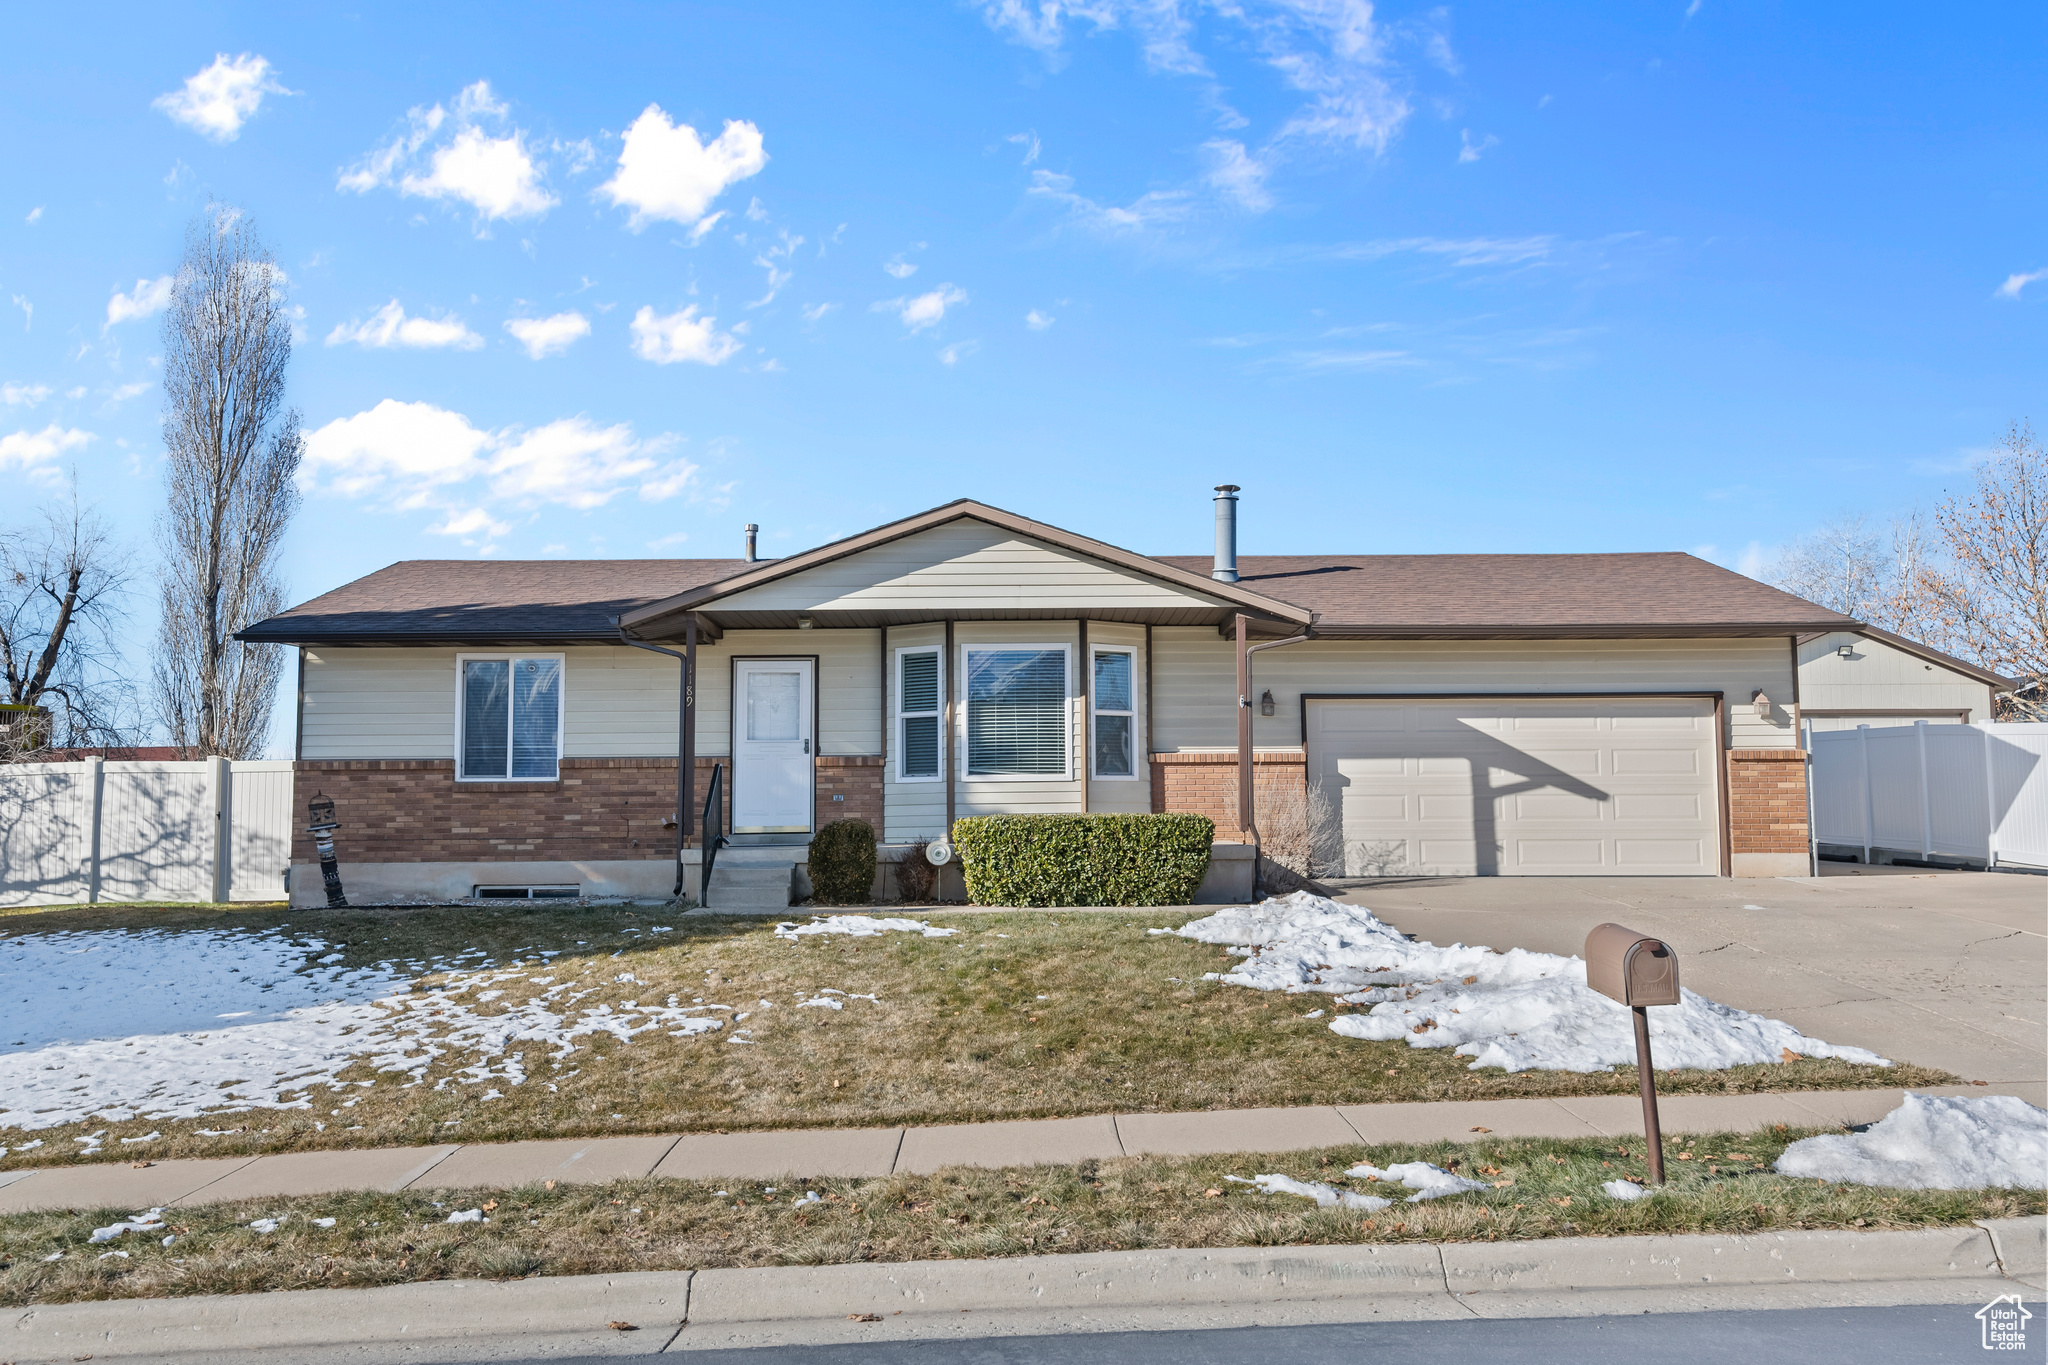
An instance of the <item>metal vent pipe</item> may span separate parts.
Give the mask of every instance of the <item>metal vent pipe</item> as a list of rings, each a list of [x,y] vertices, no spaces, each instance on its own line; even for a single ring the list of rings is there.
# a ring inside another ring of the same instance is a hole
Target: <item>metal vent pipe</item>
[[[745,560],[750,563],[757,561],[757,542],[758,524],[749,523],[744,526],[745,542]]]
[[[1233,583],[1238,581],[1237,552],[1237,507],[1239,486],[1226,484],[1215,487],[1215,553],[1212,579]]]

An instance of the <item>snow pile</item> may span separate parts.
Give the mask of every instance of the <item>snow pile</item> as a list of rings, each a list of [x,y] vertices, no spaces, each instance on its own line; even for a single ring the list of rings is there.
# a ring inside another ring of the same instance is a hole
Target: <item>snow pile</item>
[[[860,937],[878,936],[887,932],[915,932],[927,938],[953,936],[960,931],[952,928],[937,928],[916,920],[897,917],[879,919],[863,915],[835,915],[827,917],[814,916],[811,922],[800,926],[793,922],[780,922],[775,931],[776,937],[793,940],[803,935],[842,934]]]
[[[434,1085],[524,1083],[528,1050],[566,1057],[581,1039],[603,1033],[624,1042],[654,1031],[678,1039],[723,1030],[725,1005],[592,998],[624,992],[609,979],[458,966],[483,954],[476,949],[449,962],[405,962],[349,971],[319,957],[330,945],[266,933],[210,931],[23,935],[0,939],[6,1045],[0,1047],[0,1129],[37,1130],[94,1118],[184,1118],[256,1109],[311,1109],[308,1089],[353,1090],[338,1074],[357,1062],[421,1085],[429,1069],[452,1055],[470,1062]],[[434,989],[407,990],[412,971],[449,973]],[[79,1140],[95,1151],[103,1134]]]
[[[1346,1170],[1345,1174],[1350,1177],[1399,1183],[1418,1192],[1408,1197],[1407,1202],[1413,1203],[1471,1191],[1481,1191],[1491,1188],[1485,1182],[1464,1178],[1426,1162],[1417,1161],[1397,1164],[1383,1170],[1364,1162]]]
[[[1650,1191],[1645,1187],[1626,1180],[1617,1179],[1602,1183],[1601,1189],[1612,1198],[1626,1202],[1639,1200],[1647,1197]]]
[[[2048,1113],[2012,1096],[1940,1097],[1908,1093],[1900,1107],[1862,1132],[1806,1138],[1788,1146],[1773,1167],[1779,1174],[1872,1186],[1931,1189],[2038,1188],[2048,1184]]]
[[[1281,1174],[1263,1174],[1249,1179],[1236,1176],[1226,1176],[1225,1180],[1255,1185],[1267,1193],[1286,1193],[1313,1199],[1320,1208],[1337,1206],[1371,1212],[1390,1207],[1392,1201],[1379,1197],[1338,1190],[1324,1183],[1298,1181]]]
[[[132,1215],[130,1220],[117,1222],[109,1226],[95,1229],[89,1240],[93,1245],[115,1240],[131,1231],[155,1233],[163,1231],[165,1226],[161,1208],[153,1208],[145,1212]]]
[[[1636,1061],[1631,1011],[1587,987],[1583,960],[1516,948],[1503,953],[1487,947],[1413,942],[1364,908],[1344,905],[1306,891],[1248,906],[1231,908],[1175,929],[1152,930],[1228,947],[1248,960],[1229,973],[1210,973],[1207,978],[1261,990],[1330,993],[1338,1004],[1369,1006],[1364,1013],[1338,1015],[1327,1027],[1342,1036],[1371,1040],[1404,1039],[1414,1048],[1449,1048],[1474,1059],[1470,1069],[1601,1071]],[[1743,1064],[1781,1062],[1787,1054],[1889,1066],[1875,1053],[1806,1037],[1786,1023],[1718,1004],[1685,989],[1680,1005],[1649,1010],[1653,1058],[1658,1069],[1722,1069]]]

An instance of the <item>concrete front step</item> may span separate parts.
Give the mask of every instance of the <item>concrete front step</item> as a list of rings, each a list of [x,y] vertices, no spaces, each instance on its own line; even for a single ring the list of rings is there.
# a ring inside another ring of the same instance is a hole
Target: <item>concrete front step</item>
[[[721,861],[713,866],[708,893],[708,909],[785,908],[791,903],[794,861],[785,861],[778,864],[729,866]]]

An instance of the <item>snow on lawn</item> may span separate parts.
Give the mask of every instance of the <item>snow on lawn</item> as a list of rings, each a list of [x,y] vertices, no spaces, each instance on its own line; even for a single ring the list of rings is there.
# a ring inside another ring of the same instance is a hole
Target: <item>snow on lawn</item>
[[[916,932],[927,938],[954,936],[959,930],[951,928],[936,928],[916,920],[905,918],[875,918],[864,915],[813,916],[811,922],[800,926],[793,922],[780,922],[775,931],[776,937],[793,940],[802,935],[839,934],[863,937],[878,936],[887,932]]]
[[[1788,1146],[1773,1167],[1779,1174],[1863,1185],[1917,1189],[2040,1188],[2048,1183],[2048,1112],[2011,1096],[1940,1097],[1908,1093],[1900,1107],[1861,1132],[1805,1138]]]
[[[1397,1185],[1418,1191],[1406,1197],[1412,1203],[1491,1188],[1484,1182],[1466,1179],[1424,1161],[1397,1164],[1383,1170],[1364,1162],[1346,1170],[1346,1176]],[[1322,1208],[1337,1206],[1371,1212],[1392,1206],[1390,1198],[1340,1190],[1321,1182],[1303,1182],[1281,1174],[1263,1174],[1250,1178],[1226,1176],[1227,1180],[1255,1185],[1268,1193],[1285,1193],[1313,1199]]]
[[[1338,1015],[1327,1027],[1344,1037],[1372,1040],[1405,1039],[1412,1048],[1450,1048],[1473,1059],[1470,1069],[1601,1071],[1636,1060],[1631,1011],[1588,988],[1582,959],[1523,950],[1413,942],[1362,907],[1348,906],[1304,891],[1249,906],[1232,908],[1176,928],[1149,931],[1223,945],[1247,959],[1236,970],[1205,977],[1261,990],[1329,993],[1340,1005],[1368,1005],[1363,1013]],[[1714,1069],[1787,1060],[1786,1054],[1889,1066],[1878,1054],[1807,1037],[1783,1022],[1724,1006],[1684,989],[1680,1006],[1649,1009],[1653,1059],[1658,1069]]]
[[[624,1041],[654,1031],[676,1038],[721,1030],[724,1005],[589,998],[618,992],[615,984],[549,967],[532,970],[460,967],[475,951],[446,962],[410,962],[344,970],[332,960],[331,945],[270,932],[198,931],[94,931],[0,937],[0,976],[7,1023],[0,1035],[0,1129],[42,1129],[93,1118],[180,1118],[260,1108],[310,1109],[309,1087],[352,1090],[337,1074],[358,1061],[417,1086],[444,1056],[475,1057],[473,1062],[434,1083],[516,1085],[525,1081],[528,1050],[566,1057],[580,1038],[602,1033]],[[407,978],[415,973],[448,973],[432,990],[408,990]]]

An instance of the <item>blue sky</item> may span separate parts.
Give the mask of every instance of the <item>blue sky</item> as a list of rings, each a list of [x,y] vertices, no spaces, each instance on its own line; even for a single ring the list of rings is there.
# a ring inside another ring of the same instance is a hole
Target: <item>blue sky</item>
[[[248,5],[130,6],[87,22],[54,6],[16,16],[0,82],[0,473],[17,513],[75,474],[141,552],[158,499],[158,305],[186,225],[212,196],[253,214],[304,313],[290,386],[312,438],[307,497],[285,564],[300,599],[402,557],[734,555],[746,520],[778,554],[966,495],[1147,552],[1203,552],[1214,482],[1242,483],[1245,552],[1689,549],[1747,567],[1830,516],[1931,504],[2012,419],[2040,415],[2048,246],[2042,239],[2044,13],[2036,6],[1506,5],[998,3],[943,5],[362,6],[349,13]]]

